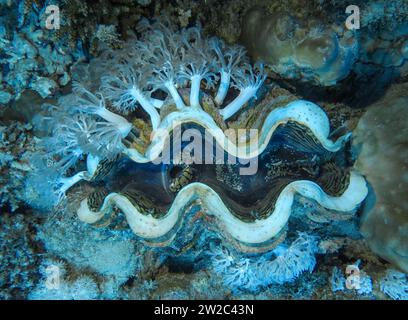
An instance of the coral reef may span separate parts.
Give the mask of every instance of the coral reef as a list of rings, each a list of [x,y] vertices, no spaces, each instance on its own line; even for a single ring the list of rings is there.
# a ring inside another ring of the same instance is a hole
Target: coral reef
[[[83,276],[75,280],[71,281],[60,281],[57,288],[48,288],[46,285],[46,280],[47,272],[46,274],[47,267],[55,266],[54,261],[46,261],[41,267],[44,271],[44,278],[37,287],[32,290],[29,295],[27,299],[34,300],[91,300],[96,299],[100,296],[100,292],[97,284],[94,279],[88,276]],[[64,272],[64,269],[60,268],[58,269],[60,272]]]
[[[316,105],[308,101],[298,100],[273,108],[258,125],[261,129],[255,144],[243,134],[234,141],[219,128],[228,128],[229,122],[242,109],[254,108],[257,96],[266,78],[261,62],[254,65],[248,63],[242,47],[227,45],[215,38],[203,37],[199,26],[176,31],[166,19],[151,24],[143,19],[138,27],[142,40],[128,42],[123,50],[107,51],[99,62],[105,67],[99,91],[93,92],[78,83],[74,84],[72,94],[61,97],[57,107],[49,106],[44,121],[57,120],[50,137],[43,139],[49,151],[45,156],[52,165],[43,167],[44,174],[59,172],[61,176],[50,176],[50,192],[58,203],[70,188],[82,180],[97,183],[101,189],[82,201],[77,213],[81,220],[92,224],[111,219],[111,214],[118,207],[124,214],[134,234],[153,242],[166,243],[174,238],[173,234],[183,225],[184,211],[198,200],[205,211],[214,218],[214,225],[243,248],[253,246],[268,247],[274,238],[279,236],[289,218],[295,192],[308,197],[333,210],[348,211],[358,206],[365,197],[367,191],[364,179],[355,172],[349,172],[344,145],[350,135],[345,135],[333,142],[329,137],[329,121],[323,111]],[[256,190],[263,185],[263,172],[242,181],[249,188],[233,195],[219,187],[225,182],[211,179],[213,169],[203,166],[182,168],[182,175],[171,174],[177,170],[175,155],[169,155],[171,167],[161,158],[172,133],[185,124],[191,129],[196,125],[210,131],[213,138],[226,154],[237,158],[239,163],[246,159],[259,159],[261,167],[276,163],[268,172],[269,186],[261,189],[271,190],[267,195]],[[140,112],[150,121],[151,137],[147,148],[141,152],[135,147],[141,136],[133,126],[132,116]],[[293,160],[283,153],[281,159],[278,155],[285,149],[290,149]],[[207,113],[202,106],[212,103],[212,114]],[[86,168],[68,177],[68,173],[81,166]],[[27,187],[36,189],[35,181],[31,180]],[[288,100],[285,96],[279,99],[282,104]]]
[[[0,300],[19,299],[25,299],[37,282],[39,278],[38,271],[38,266],[41,262],[41,256],[44,250],[40,242],[35,239],[38,225],[41,223],[41,217],[37,216],[32,216],[28,211],[21,213],[16,212],[12,213],[2,210],[0,216],[0,296]]]
[[[38,234],[38,239],[45,243],[45,247],[48,253],[59,257],[80,269],[89,268],[109,278],[112,277],[120,285],[131,276],[135,276],[141,267],[141,261],[135,243],[128,234],[121,232],[108,232],[104,233],[97,230],[93,230],[87,226],[76,222],[71,216],[71,219],[66,218],[62,219],[52,219],[43,225]],[[68,243],[66,239],[70,239]]]
[[[92,55],[97,55],[101,48],[121,46],[122,33],[126,37],[131,25],[137,21],[145,10],[146,1],[137,6],[135,1],[124,1],[118,2],[106,0],[90,1],[70,1],[62,0],[56,1],[40,0],[36,1],[20,0],[0,2],[0,62],[2,66],[0,74],[0,104],[5,105],[19,99],[25,91],[32,90],[38,93],[41,97],[45,98],[53,95],[70,82],[71,78],[71,68],[76,62],[87,59]],[[50,5],[57,5],[59,9],[60,24],[57,28],[47,29],[46,22],[50,15],[46,8]]]
[[[156,272],[163,260],[159,255],[153,252],[148,252],[145,247],[136,241],[130,232],[119,225],[113,229],[95,228],[79,223],[76,218],[74,209],[78,201],[73,201],[50,216],[38,227],[38,231],[34,240],[43,244],[44,252],[41,256],[41,263],[37,262],[36,269],[39,273],[35,286],[28,295],[29,299],[39,300],[48,299],[56,300],[65,299],[69,300],[76,299],[114,299],[121,295],[126,298],[128,294],[122,286],[130,279],[141,288],[136,298],[139,299],[148,293],[143,291],[148,289],[148,285],[152,280],[149,275]]]
[[[408,6],[407,2],[391,1],[386,4],[379,1],[374,1],[366,4],[364,8],[366,14],[361,16],[361,24],[366,27],[362,31],[368,31],[361,34],[361,43],[362,51],[360,55],[359,64],[356,68],[364,68],[364,64],[373,64],[377,67],[382,68],[389,68],[394,67],[400,69],[402,74],[406,75],[407,69],[405,63],[407,59],[406,50],[406,38],[408,34],[407,27],[408,21],[406,15],[408,11]],[[367,77],[371,72],[363,72],[363,70],[359,70],[360,74],[365,74]],[[364,70],[367,71],[367,65]]]
[[[391,270],[387,270],[386,274],[381,280],[380,287],[383,292],[395,300],[408,300],[408,282],[406,274],[404,274],[395,270],[389,269]]]
[[[45,21],[45,11],[49,1],[41,1],[37,3],[32,1],[16,1],[12,3],[0,4],[0,18],[3,26],[0,33],[0,47],[2,71],[0,75],[1,80],[0,93],[0,102],[3,106],[15,99],[19,99],[22,93],[27,89],[35,90],[41,97],[45,98],[53,94],[60,85],[66,85],[69,80],[69,68],[75,60],[85,55],[81,50],[70,50],[67,45],[62,41],[57,44],[52,41],[51,35],[53,31],[43,28]],[[14,28],[17,23],[19,28]]]
[[[0,207],[9,207],[11,211],[15,211],[23,203],[27,200],[25,196],[25,178],[32,169],[30,162],[31,157],[37,150],[36,142],[33,136],[31,124],[25,124],[15,121],[0,126]]]
[[[373,189],[373,200],[366,205],[365,212],[361,222],[361,230],[373,251],[393,263],[404,271],[408,273],[408,228],[408,220],[406,212],[408,207],[406,196],[408,189],[406,172],[408,168],[407,155],[407,139],[408,129],[406,123],[408,115],[406,91],[408,87],[406,83],[392,86],[381,100],[370,106],[359,122],[354,132],[355,136],[355,145],[359,154],[356,167],[365,174]]]
[[[0,299],[305,299],[408,299],[406,201],[406,120],[408,3],[404,1],[357,0],[352,3],[360,7],[360,30],[346,30],[348,1],[202,0],[69,0],[0,0]],[[46,25],[51,3],[60,9],[60,27],[50,31]],[[211,148],[215,153],[204,159]]]

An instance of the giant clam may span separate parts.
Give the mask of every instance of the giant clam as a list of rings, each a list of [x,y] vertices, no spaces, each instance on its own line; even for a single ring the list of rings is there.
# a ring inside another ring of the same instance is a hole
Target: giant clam
[[[79,159],[86,156],[87,169],[69,177],[59,177],[54,186],[59,196],[63,196],[67,190],[80,180],[87,180],[97,190],[82,201],[77,213],[82,221],[97,225],[108,224],[118,210],[122,212],[134,233],[154,245],[167,245],[176,238],[179,230],[200,220],[189,208],[198,202],[208,227],[215,229],[243,251],[269,249],[284,233],[295,194],[313,199],[326,208],[339,211],[353,211],[364,199],[368,191],[364,178],[350,169],[351,165],[348,155],[348,134],[334,141],[330,140],[330,125],[325,112],[318,106],[308,101],[287,99],[283,95],[272,101],[262,97],[260,90],[262,86],[271,91],[274,85],[266,85],[262,64],[250,65],[241,46],[230,47],[216,39],[208,39],[202,36],[198,27],[177,31],[164,22],[157,22],[152,25],[145,21],[139,26],[141,40],[130,42],[121,50],[104,53],[104,72],[98,92],[76,83],[73,94],[61,99],[59,108],[52,109],[52,114],[58,118],[59,124],[54,131],[50,155],[65,173],[74,168]],[[201,155],[190,162],[176,155],[187,151],[188,155]]]

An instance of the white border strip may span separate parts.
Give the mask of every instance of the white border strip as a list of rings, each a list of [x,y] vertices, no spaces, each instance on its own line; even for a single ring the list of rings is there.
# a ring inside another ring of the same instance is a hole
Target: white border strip
[[[180,190],[166,215],[159,219],[140,213],[125,196],[115,193],[109,194],[105,199],[100,212],[93,212],[88,208],[87,199],[83,200],[77,212],[80,220],[91,224],[97,222],[106,214],[110,214],[114,206],[118,207],[125,215],[131,228],[136,235],[149,240],[164,236],[170,232],[185,213],[184,208],[199,198],[203,208],[207,210],[208,214],[215,217],[219,228],[227,233],[237,240],[249,244],[258,244],[263,243],[278,235],[285,226],[290,216],[292,206],[295,193],[314,200],[327,209],[347,212],[356,208],[365,198],[368,191],[365,179],[355,172],[351,172],[349,185],[345,192],[340,197],[333,197],[326,194],[316,183],[306,180],[301,180],[290,183],[283,189],[276,202],[274,211],[266,219],[247,222],[242,221],[232,214],[215,191],[207,185],[200,183],[191,183]]]
[[[267,146],[272,135],[278,126],[289,121],[295,121],[309,128],[324,148],[331,152],[335,152],[339,150],[343,144],[350,136],[350,134],[345,135],[334,142],[328,139],[330,132],[330,125],[329,120],[325,112],[317,105],[311,102],[303,100],[298,100],[288,104],[284,107],[278,108],[270,112],[265,121],[261,130],[258,143],[258,148],[253,148],[253,150],[248,150],[248,145],[236,145],[228,139],[222,130],[218,126],[210,115],[199,108],[187,107],[180,111],[172,112],[164,118],[157,129],[153,133],[151,143],[146,151],[144,155],[132,148],[125,149],[124,153],[134,161],[142,163],[153,161],[159,156],[165,146],[166,136],[176,127],[184,123],[192,122],[200,125],[206,129],[211,131],[218,144],[224,147],[225,151],[234,156],[243,159],[247,159],[255,157],[262,153]]]

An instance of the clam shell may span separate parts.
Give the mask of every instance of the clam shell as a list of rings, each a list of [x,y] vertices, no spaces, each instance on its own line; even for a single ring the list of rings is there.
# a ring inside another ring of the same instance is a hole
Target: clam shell
[[[144,155],[133,149],[127,149],[125,155],[110,176],[106,176],[107,185],[112,192],[108,194],[98,210],[90,208],[86,199],[82,202],[78,211],[78,216],[82,221],[93,224],[111,215],[115,208],[123,212],[132,230],[136,235],[152,244],[169,245],[177,236],[189,214],[187,208],[199,203],[209,222],[224,237],[235,242],[236,246],[245,251],[259,251],[268,247],[281,236],[290,216],[294,195],[297,194],[314,200],[327,209],[348,212],[356,208],[367,196],[367,186],[364,178],[356,172],[349,172],[342,156],[341,150],[350,135],[344,136],[334,142],[329,139],[329,121],[324,111],[314,104],[306,101],[295,101],[284,107],[273,110],[267,117],[260,134],[259,143],[255,149],[248,151],[246,142],[236,145],[226,137],[210,116],[201,110],[193,108],[189,108],[171,113],[164,119],[151,144]],[[184,167],[176,177],[171,177],[171,169],[175,165],[153,164],[151,161],[157,158],[169,141],[171,132],[184,125],[196,126],[205,129],[210,129],[214,139],[225,153],[241,159],[259,157],[262,167],[276,159],[280,160],[276,167],[270,167],[273,172],[271,182],[266,180],[262,182],[260,178],[265,172],[263,167],[259,176],[243,178],[244,187],[234,190],[228,183],[217,178],[217,166]],[[318,157],[316,169],[311,165],[314,161],[314,157]],[[251,208],[262,213],[257,215],[251,213]],[[276,178],[280,173],[279,169],[283,172],[281,178]],[[288,167],[282,166],[284,161]]]
[[[316,138],[326,150],[333,152],[338,151],[351,135],[346,134],[334,142],[329,139],[330,129],[329,119],[323,110],[318,106],[312,102],[301,100],[297,100],[283,107],[273,110],[267,117],[260,132],[257,145],[248,150],[248,146],[246,142],[237,145],[228,138],[210,115],[198,108],[189,107],[179,111],[172,112],[163,119],[158,128],[153,134],[151,143],[145,153],[141,154],[138,150],[130,148],[125,149],[124,153],[135,162],[143,163],[153,161],[160,155],[164,148],[166,138],[173,129],[183,123],[196,123],[211,132],[218,144],[224,147],[225,151],[233,156],[244,159],[256,157],[264,151],[275,130],[282,124],[292,121],[299,123],[310,129]]]
[[[304,180],[296,181],[288,184],[280,194],[276,202],[274,211],[270,213],[268,218],[251,222],[245,222],[236,217],[226,206],[218,194],[210,187],[201,183],[192,183],[186,186],[178,193],[166,215],[160,218],[155,218],[151,215],[145,215],[136,208],[127,197],[117,193],[112,193],[108,195],[99,211],[95,212],[89,209],[87,199],[83,200],[77,212],[80,220],[92,224],[112,213],[114,207],[119,208],[125,215],[130,227],[134,233],[140,237],[153,241],[159,238],[161,242],[168,234],[171,238],[176,233],[181,221],[184,217],[185,209],[200,198],[201,205],[209,215],[215,218],[215,222],[221,233],[225,233],[240,242],[248,246],[255,245],[261,245],[276,237],[288,222],[295,193],[314,200],[324,207],[335,211],[350,211],[354,209],[364,200],[368,191],[365,179],[356,172],[351,172],[349,184],[343,194],[337,197],[329,196],[315,183]]]

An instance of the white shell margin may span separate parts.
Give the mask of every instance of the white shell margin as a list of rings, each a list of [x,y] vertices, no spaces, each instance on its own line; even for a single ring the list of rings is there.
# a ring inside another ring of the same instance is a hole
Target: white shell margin
[[[184,123],[194,122],[200,125],[211,132],[218,144],[224,148],[226,152],[236,157],[243,159],[247,159],[255,157],[262,153],[267,146],[272,135],[278,126],[289,121],[295,121],[309,128],[325,149],[331,152],[338,151],[346,140],[350,137],[350,134],[340,137],[337,141],[333,142],[328,138],[330,133],[330,125],[329,120],[325,112],[318,106],[311,102],[303,100],[297,100],[283,107],[278,108],[270,112],[265,120],[258,139],[258,145],[249,149],[247,145],[236,145],[231,141],[227,137],[210,115],[199,108],[187,107],[179,111],[172,112],[163,119],[158,127],[152,134],[151,142],[144,155],[135,149],[129,148],[124,150],[124,153],[136,162],[143,163],[154,161],[160,154],[163,150],[166,140],[166,136],[176,127]]]
[[[232,214],[215,191],[207,185],[200,183],[191,183],[180,190],[166,215],[158,219],[148,215],[144,215],[124,196],[117,193],[112,193],[107,196],[99,212],[92,212],[87,205],[87,199],[83,200],[77,212],[79,219],[90,224],[95,223],[103,217],[110,214],[114,206],[118,208],[124,213],[131,228],[136,235],[149,240],[153,240],[164,236],[173,230],[185,213],[185,208],[195,201],[199,199],[202,206],[210,216],[214,216],[219,229],[239,241],[251,245],[261,244],[278,235],[288,222],[295,193],[316,201],[325,208],[338,211],[348,212],[355,209],[365,198],[368,191],[365,179],[356,172],[351,172],[349,184],[342,196],[335,197],[327,195],[316,183],[306,180],[295,181],[289,184],[283,189],[276,202],[274,211],[265,219],[248,222],[242,221]]]

